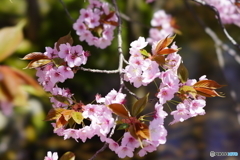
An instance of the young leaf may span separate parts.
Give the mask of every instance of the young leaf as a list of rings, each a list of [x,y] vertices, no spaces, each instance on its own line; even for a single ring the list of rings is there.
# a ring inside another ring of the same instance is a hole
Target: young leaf
[[[50,59],[41,59],[37,60],[33,60],[27,65],[28,66],[23,69],[31,69],[43,66],[47,64],[52,62],[52,60]]]
[[[221,85],[216,82],[217,81],[209,80],[202,80],[194,84],[194,87],[200,87],[210,89],[218,89],[226,85]]]
[[[65,154],[64,152],[64,156],[63,154],[59,160],[75,160],[75,156],[74,153],[70,152],[66,152]]]
[[[199,87],[194,87],[198,94],[206,97],[217,97],[215,96],[220,97],[226,97],[221,93],[219,93],[212,89],[210,89]]]
[[[56,42],[56,47],[59,52],[60,50],[59,46],[62,44],[70,43],[68,44],[72,45],[73,44],[73,40],[70,33],[58,39],[57,44]]]
[[[141,98],[137,101],[136,101],[132,107],[132,112],[131,112],[133,117],[135,117],[141,113],[144,109],[145,108],[148,101],[148,99],[149,93],[146,95],[142,98]]]
[[[67,109],[61,108],[54,108],[50,110],[47,115],[45,119],[45,121],[49,121],[59,119],[57,118],[61,117],[61,113]]]
[[[71,110],[64,110],[61,114],[64,118],[66,121],[67,121],[72,118],[72,113],[75,111]]]
[[[25,21],[21,21],[15,26],[9,27],[5,27],[1,29],[0,30],[0,62],[4,60],[6,58],[10,56],[17,48],[22,41],[23,39],[23,32],[22,30],[25,24]]]
[[[143,56],[150,57],[152,55],[145,50],[146,49],[141,49],[140,51]]]
[[[60,116],[56,121],[56,128],[60,128],[67,124],[69,122],[65,120],[64,116]]]
[[[175,37],[175,35],[171,37],[167,37],[163,40],[159,41],[156,47],[155,52],[157,54],[161,54],[161,51],[172,43]]]
[[[74,111],[73,113],[72,111],[72,119],[78,124],[79,124],[83,121],[83,117],[81,112]]]
[[[216,97],[216,96],[220,97],[224,97],[224,95],[215,91],[215,89],[218,89],[226,85],[221,85],[216,82],[217,81],[209,80],[202,80],[198,82],[193,85],[194,89],[198,92],[197,93],[203,96],[210,97]]]
[[[188,94],[192,95],[192,97],[196,97],[197,93],[197,91],[193,88],[195,87],[185,85],[183,86],[179,89],[181,95],[183,95],[187,93]]]
[[[45,59],[49,59],[47,56],[40,52],[34,52],[30,53],[26,55],[21,59],[23,60],[34,60]]]
[[[126,123],[122,123],[117,129],[118,130],[124,130],[128,128],[129,128],[130,125]]]
[[[166,48],[168,49],[164,49],[156,53],[159,55],[165,55],[173,53],[178,51],[178,49]]]
[[[119,116],[123,118],[129,118],[130,117],[130,113],[129,112],[123,104],[122,104],[115,103],[111,104],[108,106],[113,112],[114,113]]]
[[[158,63],[160,67],[161,66],[162,66],[166,63],[165,58],[163,55],[160,55],[156,54],[152,56],[151,59],[152,60]]]
[[[70,104],[68,100],[70,98],[65,97],[61,95],[53,95],[54,98],[58,101],[67,105],[71,105]]]
[[[146,124],[139,122],[140,123],[135,123],[135,128],[137,137],[139,137],[141,139],[150,139],[150,135],[149,128]]]
[[[184,83],[188,80],[188,76],[189,77],[187,68],[185,67],[183,63],[182,62],[178,68],[177,73],[178,77],[182,83]]]

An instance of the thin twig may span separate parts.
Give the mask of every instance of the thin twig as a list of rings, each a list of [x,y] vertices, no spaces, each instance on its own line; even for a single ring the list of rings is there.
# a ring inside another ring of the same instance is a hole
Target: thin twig
[[[214,6],[210,5],[204,1],[202,0],[191,0],[198,3],[209,8],[213,11],[214,11],[214,12],[221,27],[223,31],[226,36],[231,42],[234,46],[236,46],[240,51],[240,46],[229,34],[223,24],[221,20],[220,15],[218,11]]]
[[[93,69],[81,67],[79,67],[80,70],[85,71],[96,73],[105,73],[110,74],[115,73],[119,73],[119,72],[118,68],[117,70],[107,70]]]
[[[92,160],[95,159],[97,155],[101,152],[102,152],[107,148],[108,144],[108,143],[105,142],[101,149],[100,149],[88,160]]]
[[[204,29],[207,34],[212,38],[215,44],[216,51],[219,64],[220,67],[223,71],[223,68],[225,64],[224,59],[222,54],[222,50],[224,50],[228,53],[235,58],[235,59],[240,65],[240,57],[234,50],[230,48],[220,40],[217,36],[215,32],[208,27],[206,25],[196,14],[192,8],[190,6],[185,0],[182,1],[184,1],[186,5],[193,14],[192,14],[194,17],[201,25]],[[231,89],[230,94],[233,99],[234,99],[237,104],[236,111],[237,109],[238,117],[238,121],[240,124],[240,107],[239,102],[238,104],[235,94],[236,96],[236,92],[235,91]]]
[[[63,7],[68,16],[71,20],[71,21],[75,22],[76,20],[72,17],[68,11],[68,10],[65,4],[62,0],[59,0]]]
[[[123,60],[124,58],[122,50],[122,34],[121,36],[122,30],[122,26],[121,28],[122,23],[118,7],[116,1],[117,0],[112,0],[112,2],[114,6],[115,10],[118,20],[118,26],[117,30],[118,29],[117,33],[118,41],[118,46],[119,60],[119,64],[118,68],[120,76],[120,85],[121,87],[119,91],[120,93],[122,89],[122,87],[124,84],[124,83],[123,79],[121,75],[122,75],[123,65]]]

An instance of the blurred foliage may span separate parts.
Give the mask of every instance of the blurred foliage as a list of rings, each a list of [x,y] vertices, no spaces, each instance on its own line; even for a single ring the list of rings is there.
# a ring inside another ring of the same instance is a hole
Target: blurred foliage
[[[166,1],[158,0],[152,4],[145,4],[145,0],[117,0],[121,12],[130,17],[133,22],[123,20],[122,32],[123,40],[123,50],[126,60],[128,57],[128,49],[131,42],[141,36],[147,37],[152,15],[156,10],[164,9],[175,18],[182,34],[176,37],[176,43],[181,49],[179,52],[183,59],[185,66],[189,69],[190,78],[198,78],[202,75],[206,74],[208,78],[213,79],[220,83],[229,85],[224,90],[227,98],[223,99],[217,98],[207,100],[206,115],[190,119],[185,122],[170,126],[166,125],[168,131],[168,138],[166,144],[160,146],[158,151],[152,153],[145,157],[141,158],[137,156],[133,159],[163,159],[167,160],[176,159],[180,160],[205,159],[209,159],[209,151],[238,151],[240,154],[240,133],[239,124],[237,120],[237,102],[231,98],[230,91],[234,90],[238,99],[240,100],[240,91],[239,86],[240,78],[239,71],[240,67],[230,55],[224,52],[225,63],[225,68],[221,69],[218,64],[214,43],[211,38],[207,35],[185,6],[183,0],[170,0]],[[46,46],[53,47],[55,42],[70,31],[74,41],[74,45],[78,44],[82,45],[84,49],[90,51],[91,55],[85,68],[116,69],[118,66],[118,61],[117,40],[115,39],[109,47],[103,50],[88,45],[84,42],[80,42],[72,27],[73,22],[66,13],[60,1],[52,0],[1,0],[0,11],[0,28],[14,26],[23,20],[27,22],[24,28],[24,39],[14,53],[3,61],[1,61],[0,65],[6,65],[20,69],[26,67],[27,62],[19,60],[26,54],[37,51],[44,52]],[[76,142],[73,140],[66,140],[53,134],[51,123],[43,121],[47,112],[51,109],[51,105],[47,96],[30,96],[28,105],[24,107],[15,107],[12,117],[7,117],[0,112],[0,159],[9,160],[43,160],[48,150],[56,151],[61,155],[69,150],[75,153],[77,159],[89,159],[103,144],[96,138],[87,141],[87,143]],[[96,74],[79,71],[72,80],[68,80],[63,86],[69,87],[78,99],[85,103],[89,103],[93,100],[96,93],[101,93],[104,97],[112,88],[119,89],[119,83],[118,74],[109,75],[103,74]],[[210,28],[214,30],[224,43],[228,44],[232,49],[236,49],[231,44],[224,34],[213,13],[208,8],[191,3],[194,9]],[[87,5],[84,0],[65,0],[64,2],[71,16],[76,20],[79,15],[79,9]],[[118,159],[114,153],[107,148],[105,151],[100,153],[96,159],[100,160],[113,159]],[[239,28],[235,26],[229,25],[226,28],[236,41],[240,42]],[[146,94],[153,86],[149,85],[146,92],[146,87],[142,87],[136,91],[140,97]],[[35,70],[23,70],[30,76],[35,77]],[[165,124],[168,124],[172,120],[168,117]]]

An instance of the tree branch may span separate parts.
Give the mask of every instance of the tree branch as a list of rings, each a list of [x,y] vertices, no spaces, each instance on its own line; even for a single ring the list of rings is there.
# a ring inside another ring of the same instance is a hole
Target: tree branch
[[[122,26],[121,28],[122,23],[118,7],[116,1],[117,0],[112,0],[112,2],[114,6],[115,10],[118,20],[118,29],[117,27],[118,31],[117,29],[118,45],[119,60],[119,64],[118,68],[120,76],[120,86],[121,86],[119,91],[120,93],[124,84],[122,73],[123,67],[123,62],[124,58],[122,50],[122,34],[121,36],[122,30]]]
[[[214,12],[221,27],[223,31],[226,36],[231,42],[234,46],[236,46],[240,51],[240,46],[229,34],[223,24],[220,17],[218,10],[213,6],[206,3],[205,1],[201,0],[193,0],[191,1],[196,2],[202,5],[207,7],[213,11],[214,11]]]
[[[115,73],[119,73],[119,69],[115,70],[105,70],[93,69],[81,67],[79,67],[79,70],[91,72],[96,73],[105,73],[110,74]]]

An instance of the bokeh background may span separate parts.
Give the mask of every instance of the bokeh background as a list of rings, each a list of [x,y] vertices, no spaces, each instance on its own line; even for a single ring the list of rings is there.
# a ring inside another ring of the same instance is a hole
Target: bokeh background
[[[131,42],[141,36],[148,37],[148,31],[150,27],[150,21],[154,12],[160,9],[165,9],[167,13],[175,17],[177,23],[182,34],[176,37],[176,44],[182,49],[178,52],[183,58],[184,64],[188,68],[190,77],[197,79],[203,75],[207,75],[207,77],[227,86],[220,90],[226,94],[226,98],[207,98],[206,115],[195,117],[183,122],[172,125],[167,125],[173,120],[170,115],[166,120],[165,125],[168,131],[167,141],[165,145],[161,145],[156,152],[151,153],[144,157],[124,158],[126,159],[142,160],[146,159],[157,160],[163,159],[168,160],[238,160],[240,156],[236,157],[209,157],[210,151],[221,152],[238,152],[240,155],[240,108],[239,104],[240,98],[240,65],[227,51],[223,51],[222,54],[225,63],[224,67],[220,67],[216,53],[214,41],[204,32],[204,28],[195,19],[183,0],[170,0],[166,1],[160,0],[152,4],[147,4],[142,0],[117,0],[121,12],[130,17],[132,21],[127,21],[123,20],[123,51],[127,60],[128,56],[128,50]],[[15,49],[11,55],[0,62],[0,65],[6,65],[20,70],[30,77],[35,78],[35,70],[22,70],[26,66],[28,62],[20,60],[26,54],[37,51],[44,52],[46,46],[53,47],[53,44],[61,37],[71,32],[75,44],[81,44],[85,49],[91,52],[88,63],[85,67],[104,69],[116,69],[118,65],[117,39],[113,41],[112,45],[103,50],[87,46],[86,42],[80,42],[72,27],[73,22],[66,13],[62,4],[57,0],[1,0],[0,11],[0,29],[6,27],[15,26],[24,21],[26,22],[23,28],[23,38],[19,46]],[[53,134],[53,129],[50,122],[43,121],[47,113],[51,109],[51,105],[47,96],[40,88],[35,89],[27,97],[26,103],[16,103],[11,114],[7,115],[0,111],[0,160],[43,160],[47,151],[58,152],[59,156],[68,151],[74,152],[77,160],[83,160],[88,159],[103,145],[97,137],[87,141],[87,143],[83,143],[70,139],[66,140]],[[118,74],[96,74],[85,72],[78,72],[73,80],[68,80],[64,85],[69,87],[78,99],[88,103],[94,100],[95,94],[99,93],[104,96],[112,89],[119,90],[119,78]],[[189,1],[189,5],[193,7],[198,16],[216,33],[223,43],[227,45],[239,55],[240,50],[233,46],[226,37],[217,21],[213,12],[205,7]],[[79,10],[88,4],[83,0],[63,0],[71,16],[76,20],[79,15]],[[233,25],[225,25],[226,28],[230,35],[240,44],[240,28]],[[119,158],[111,151],[107,149],[96,157],[97,160],[116,160]],[[139,98],[151,90],[153,86],[143,87],[135,90]],[[134,102],[133,96],[129,102],[130,104]],[[4,42],[6,38],[1,38],[0,43]],[[24,93],[27,88],[23,88]]]

